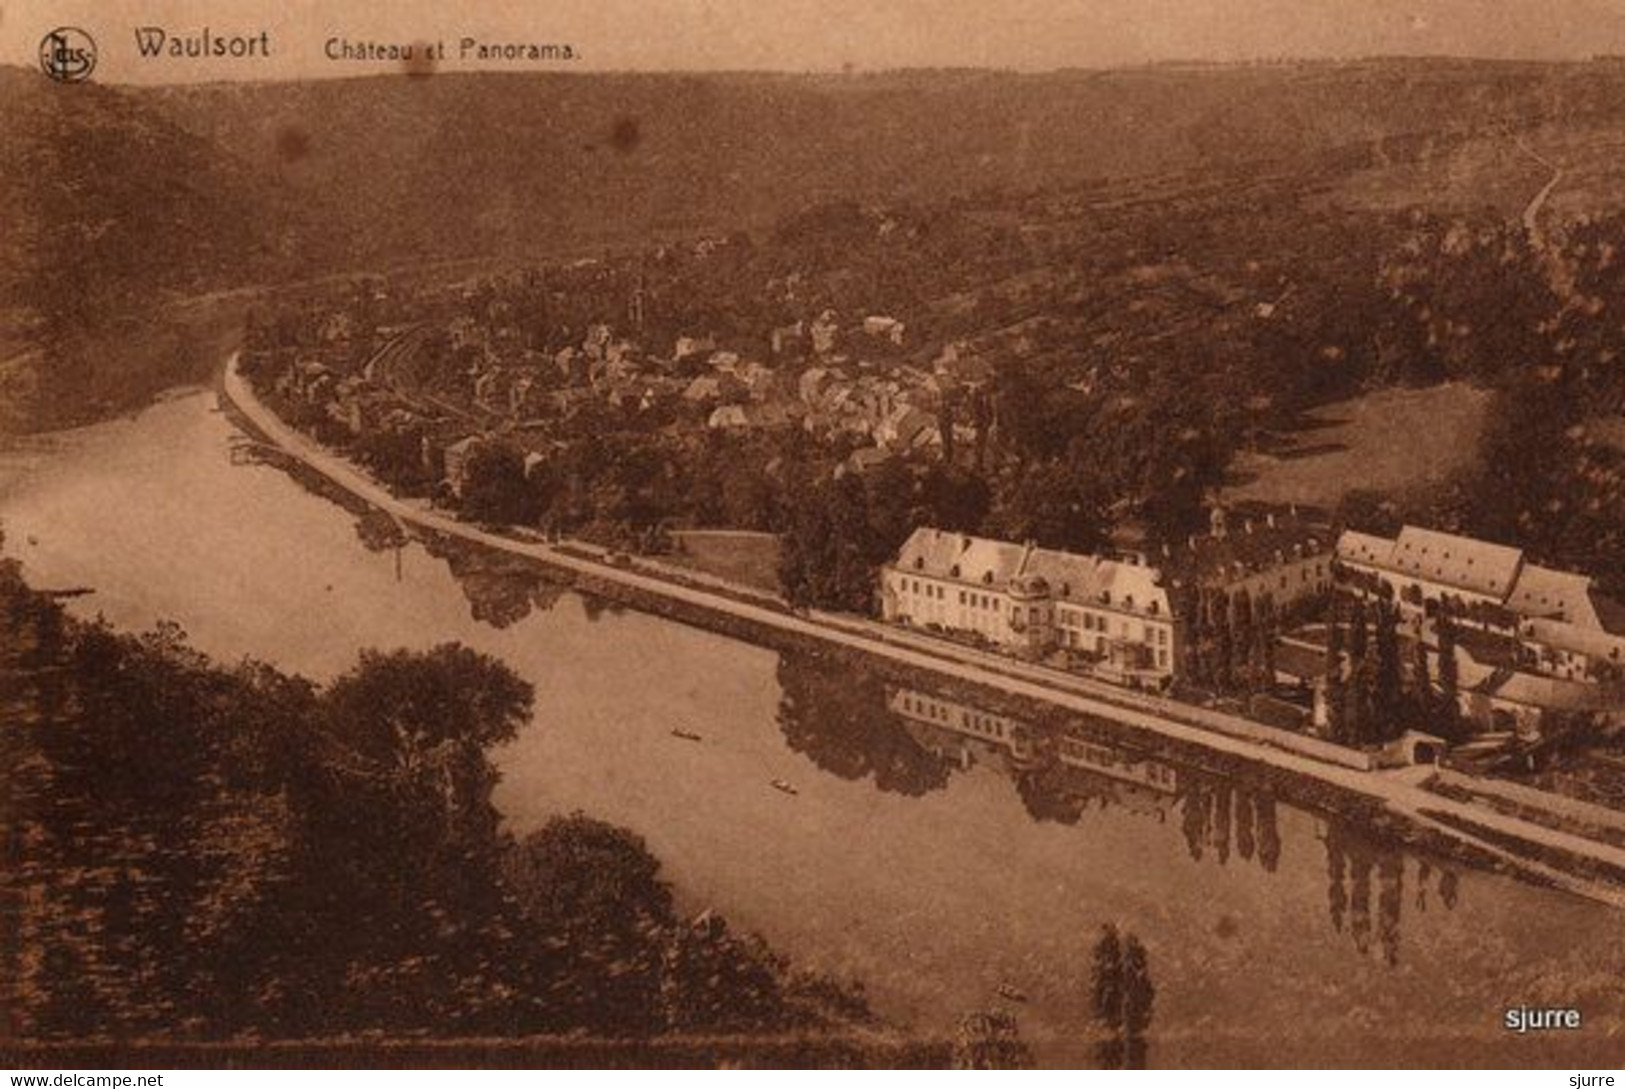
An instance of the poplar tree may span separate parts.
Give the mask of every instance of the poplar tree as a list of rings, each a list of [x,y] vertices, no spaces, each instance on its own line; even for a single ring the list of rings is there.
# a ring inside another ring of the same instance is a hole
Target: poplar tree
[[[1334,610],[1328,632],[1324,669],[1324,695],[1328,732],[1333,740],[1341,742],[1346,741],[1346,708],[1347,692],[1344,674],[1344,632],[1339,611]]]
[[[1121,1023],[1124,999],[1123,950],[1115,925],[1105,924],[1094,947],[1092,971],[1092,1003],[1096,1020],[1105,1028],[1113,1030]]]
[[[1398,735],[1402,719],[1402,681],[1397,629],[1397,611],[1388,602],[1379,602],[1376,610],[1374,635],[1375,659],[1371,696],[1373,720],[1372,739],[1378,741],[1390,740]]]
[[[1459,732],[1458,671],[1455,651],[1456,645],[1454,623],[1449,615],[1441,611],[1435,623],[1438,645],[1439,723],[1450,737]]]
[[[1155,998],[1155,987],[1151,979],[1148,954],[1139,939],[1131,934],[1121,940],[1115,927],[1109,924],[1104,927],[1094,949],[1092,998],[1095,1019],[1100,1029],[1096,1047],[1096,1063],[1103,1068],[1143,1068],[1146,1056],[1145,1035],[1151,1024]]]
[[[1412,689],[1415,714],[1420,722],[1431,724],[1434,717],[1434,698],[1430,678],[1430,669],[1426,644],[1419,633],[1412,646]]]
[[[1231,624],[1229,595],[1224,590],[1215,590],[1210,597],[1209,622],[1214,634],[1215,657],[1214,668],[1214,680],[1217,687],[1229,689],[1233,684],[1234,659],[1235,643]]]
[[[1350,613],[1348,651],[1351,662],[1357,663],[1364,657],[1368,638],[1366,607],[1362,599],[1356,599]]]

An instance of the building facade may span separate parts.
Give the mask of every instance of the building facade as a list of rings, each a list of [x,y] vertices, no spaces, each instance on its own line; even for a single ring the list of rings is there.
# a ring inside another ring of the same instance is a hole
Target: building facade
[[[1139,562],[1064,552],[926,528],[916,530],[880,576],[881,615],[888,621],[973,638],[994,647],[1036,658],[1055,655],[1120,682],[1160,689],[1172,681],[1176,659],[1177,624],[1157,570]]]
[[[1341,535],[1336,549],[1340,581],[1358,593],[1393,601],[1410,629],[1437,650],[1437,617],[1446,612],[1459,632],[1457,655],[1464,709],[1481,719],[1501,710],[1522,719],[1553,710],[1618,712],[1625,687],[1625,607],[1601,594],[1587,576],[1530,564],[1520,549],[1408,525],[1394,539],[1351,531]]]

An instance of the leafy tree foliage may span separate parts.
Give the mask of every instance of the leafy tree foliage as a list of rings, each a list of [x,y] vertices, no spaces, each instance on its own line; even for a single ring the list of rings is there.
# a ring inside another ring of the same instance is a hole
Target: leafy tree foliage
[[[34,961],[5,960],[0,986],[18,1036],[48,1040],[143,1036],[174,1039],[309,1038],[348,1034],[480,1036],[583,1030],[600,1034],[787,1031],[868,1020],[860,995],[838,982],[796,971],[755,938],[736,936],[715,916],[696,925],[677,920],[656,863],[636,836],[578,815],[557,820],[518,846],[501,833],[489,796],[496,777],[486,755],[530,718],[532,689],[498,661],[456,644],[419,652],[369,652],[325,689],[252,661],[222,670],[191,649],[173,624],[136,638],[72,620],[23,585],[13,565],[0,564],[0,688],[8,716],[31,727],[5,731],[0,748],[18,777],[3,822],[24,853],[0,873],[0,894],[27,907]]]
[[[1097,1064],[1104,1068],[1143,1068],[1146,1060],[1145,1034],[1150,1028],[1156,990],[1150,976],[1148,955],[1138,938],[1131,934],[1120,938],[1115,926],[1107,923],[1095,945],[1091,981],[1093,1011],[1100,1033],[1096,1048]]]

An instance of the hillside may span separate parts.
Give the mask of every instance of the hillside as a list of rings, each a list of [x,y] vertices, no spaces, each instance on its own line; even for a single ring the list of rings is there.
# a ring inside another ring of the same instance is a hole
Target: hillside
[[[203,331],[170,322],[166,304],[174,297],[263,276],[275,266],[272,240],[295,206],[288,196],[256,184],[254,173],[211,142],[183,130],[145,100],[93,83],[59,86],[32,72],[0,67],[0,201],[8,212],[0,221],[0,427],[55,425],[85,417],[104,405],[122,404],[192,375],[188,367],[175,365],[185,339]],[[138,323],[143,333],[141,346],[129,335]],[[156,346],[161,355],[126,355]]]
[[[1625,69],[1607,65],[1561,66],[1386,60],[1374,63],[1144,69],[1035,75],[987,72],[913,72],[868,76],[468,75],[166,89],[140,93],[152,106],[279,184],[298,190],[359,254],[381,259],[524,252],[558,245],[643,240],[653,231],[677,232],[763,224],[788,210],[836,197],[928,202],[992,187],[1018,190],[1134,177],[1178,188],[1237,167],[1311,177],[1405,163],[1489,134],[1617,116],[1625,100]]]
[[[926,209],[971,196],[992,229],[1030,230],[1021,206],[1034,193],[1063,194],[1075,222],[1040,225],[1071,238],[1059,267],[1052,247],[1031,272],[1040,286],[1062,269],[1086,298],[1094,259],[1089,239],[1149,263],[1246,238],[1248,268],[1303,269],[1304,261],[1341,264],[1340,282],[1367,278],[1369,263],[1341,240],[1367,232],[1372,217],[1419,209],[1512,218],[1547,174],[1518,144],[1555,154],[1611,132],[1625,99],[1625,64],[1564,65],[1388,60],[1357,63],[1153,67],[1107,72],[924,71],[854,76],[724,75],[468,75],[154,88],[51,84],[32,71],[0,68],[0,197],[13,212],[0,225],[0,426],[55,426],[137,401],[158,387],[194,377],[228,315],[196,327],[162,309],[168,297],[460,258],[538,261],[668,237],[749,229],[764,237],[782,216],[838,199]],[[1592,154],[1552,196],[1547,214],[1570,216],[1609,208],[1617,193],[1606,157]],[[1203,326],[1200,299],[1166,310],[1165,336]],[[1103,349],[1115,352],[1115,334],[1085,331]]]

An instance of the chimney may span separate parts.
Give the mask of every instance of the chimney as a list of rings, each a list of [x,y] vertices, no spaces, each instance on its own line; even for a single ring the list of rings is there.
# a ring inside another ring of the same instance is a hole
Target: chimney
[[[1275,513],[1272,511],[1267,514],[1267,527],[1273,530],[1277,527],[1277,523]]]
[[[1254,528],[1254,524],[1253,519],[1249,518],[1245,520],[1244,524],[1245,534],[1252,535]]]

